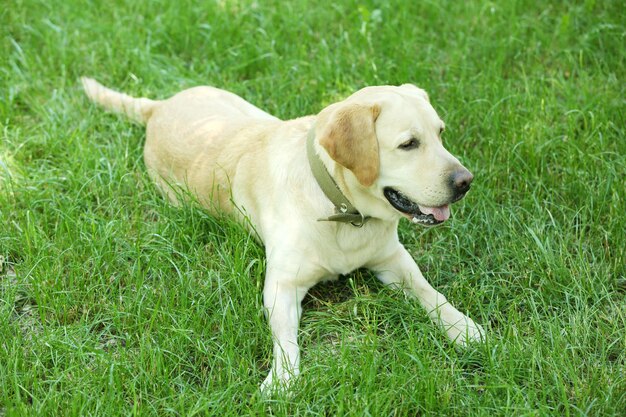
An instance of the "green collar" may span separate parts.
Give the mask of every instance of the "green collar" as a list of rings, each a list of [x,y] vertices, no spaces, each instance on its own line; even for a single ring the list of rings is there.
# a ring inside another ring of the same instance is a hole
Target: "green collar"
[[[315,151],[314,145],[315,133],[315,128],[312,126],[307,138],[307,157],[313,174],[318,184],[326,196],[335,205],[335,214],[328,217],[318,219],[318,221],[333,221],[345,223],[349,223],[356,227],[362,227],[370,218],[362,215],[350,202],[343,194]]]

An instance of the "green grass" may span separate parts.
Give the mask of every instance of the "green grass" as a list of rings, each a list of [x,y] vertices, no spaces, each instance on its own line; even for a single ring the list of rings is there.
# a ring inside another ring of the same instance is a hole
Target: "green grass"
[[[598,416],[623,415],[626,405],[626,265],[625,14],[622,1],[548,2],[505,0],[499,2],[425,1],[260,2],[242,1],[12,1],[0,8],[0,394],[0,416],[47,415],[303,415]],[[430,322],[417,304],[382,286],[364,270],[313,290],[306,300],[301,329],[303,375],[289,397],[264,399],[257,390],[270,366],[271,340],[262,310],[264,251],[237,224],[210,216],[194,205],[176,209],[166,204],[147,178],[142,161],[143,129],[88,104],[79,87],[78,77],[85,74],[131,94],[163,98],[192,85],[209,84],[229,89],[283,119],[310,114],[366,85],[413,82],[425,88],[447,124],[445,143],[477,176],[471,193],[456,209],[449,225],[426,231],[402,222],[399,234],[432,283],[490,331],[486,345],[456,350]]]

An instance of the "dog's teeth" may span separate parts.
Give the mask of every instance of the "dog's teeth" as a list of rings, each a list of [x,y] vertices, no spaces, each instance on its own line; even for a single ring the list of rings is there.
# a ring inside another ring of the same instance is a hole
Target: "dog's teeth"
[[[410,220],[413,224],[432,225],[438,224],[438,223],[435,218],[431,215],[426,216],[424,215],[414,215]]]

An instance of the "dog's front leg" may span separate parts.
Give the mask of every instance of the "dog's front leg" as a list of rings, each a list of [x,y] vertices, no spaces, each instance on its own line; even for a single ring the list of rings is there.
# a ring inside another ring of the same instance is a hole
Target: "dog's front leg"
[[[434,322],[441,326],[451,340],[462,345],[472,341],[481,341],[484,335],[484,330],[470,318],[460,312],[451,304],[447,300],[445,296],[434,289],[426,280],[414,260],[402,245],[398,245],[395,251],[390,255],[369,266],[383,283],[401,288],[409,295],[418,299],[420,303]]]
[[[273,361],[272,368],[261,386],[261,391],[267,391],[276,388],[287,388],[291,378],[299,375],[299,362],[300,356],[297,338],[298,327],[301,314],[301,303],[309,288],[292,284],[293,277],[268,266],[263,294],[264,304],[269,321],[273,338]]]

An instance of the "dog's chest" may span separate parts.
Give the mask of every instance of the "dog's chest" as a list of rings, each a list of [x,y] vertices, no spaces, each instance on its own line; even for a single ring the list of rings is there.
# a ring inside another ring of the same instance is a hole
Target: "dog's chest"
[[[336,232],[320,243],[317,249],[319,258],[325,266],[331,273],[344,275],[349,273],[370,263],[383,254],[385,247],[396,239],[396,234],[391,231],[387,228],[376,225],[366,225],[361,228],[354,227],[349,225],[339,225]]]

